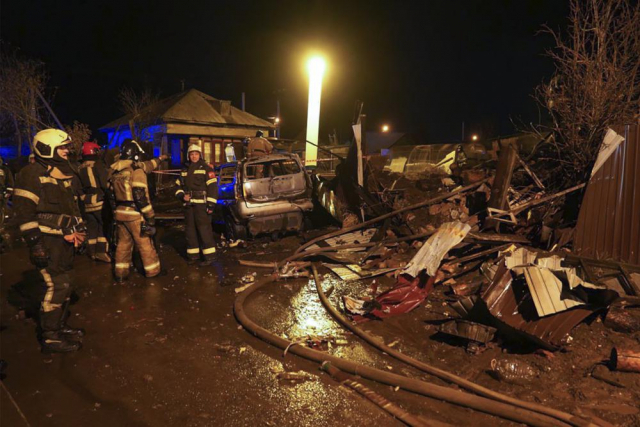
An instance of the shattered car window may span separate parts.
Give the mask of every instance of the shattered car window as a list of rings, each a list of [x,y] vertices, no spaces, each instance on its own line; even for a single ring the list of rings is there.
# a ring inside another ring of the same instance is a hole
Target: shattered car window
[[[246,175],[249,180],[255,179],[270,178],[294,174],[300,173],[301,170],[299,165],[296,161],[287,159],[283,160],[279,160],[260,163],[247,165],[245,168]]]
[[[228,184],[233,182],[235,173],[235,167],[224,167],[226,168],[221,168],[220,173],[220,184]]]
[[[300,169],[298,163],[292,160],[281,160],[283,161],[276,162],[272,165],[274,176],[280,176],[299,173]]]

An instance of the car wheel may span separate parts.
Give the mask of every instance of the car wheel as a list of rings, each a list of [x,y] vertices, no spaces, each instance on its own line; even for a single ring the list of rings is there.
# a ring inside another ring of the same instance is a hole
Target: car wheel
[[[247,236],[247,229],[245,225],[237,224],[231,215],[225,215],[224,221],[225,227],[225,234],[229,240],[246,240]]]

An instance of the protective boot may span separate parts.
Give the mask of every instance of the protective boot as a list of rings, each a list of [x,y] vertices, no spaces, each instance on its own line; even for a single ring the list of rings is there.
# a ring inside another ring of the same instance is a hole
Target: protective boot
[[[50,354],[51,353],[62,353],[76,351],[82,347],[81,343],[76,341],[67,340],[66,336],[58,331],[48,331],[42,333],[41,345],[42,345],[41,349],[42,353]]]
[[[108,254],[104,253],[101,252],[94,255],[93,258],[94,260],[103,262],[107,263],[111,263],[112,261]]]
[[[65,301],[62,306],[63,313],[60,319],[60,326],[57,332],[63,335],[66,339],[75,340],[81,339],[87,334],[83,328],[73,328],[67,325],[66,321],[69,316],[69,301]]]

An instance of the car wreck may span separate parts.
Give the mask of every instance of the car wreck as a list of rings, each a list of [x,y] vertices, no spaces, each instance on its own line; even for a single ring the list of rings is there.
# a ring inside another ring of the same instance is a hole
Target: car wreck
[[[271,234],[275,237],[288,232],[298,232],[304,229],[306,217],[313,208],[311,181],[306,172],[299,157],[288,152],[244,159],[240,161],[221,165],[218,174],[218,194],[219,220],[223,221],[227,237],[235,240],[265,234]]]

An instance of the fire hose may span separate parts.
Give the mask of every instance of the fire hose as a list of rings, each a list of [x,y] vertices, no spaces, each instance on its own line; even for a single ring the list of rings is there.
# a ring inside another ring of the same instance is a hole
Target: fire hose
[[[330,303],[322,288],[315,265],[312,265],[313,275],[319,297],[326,310],[342,325],[359,337],[379,350],[413,367],[450,383],[455,384],[469,391],[493,400],[516,406],[555,418],[568,424],[576,426],[585,426],[594,425],[586,420],[564,412],[538,404],[520,400],[489,389],[446,371],[417,360],[386,345],[349,321]]]
[[[315,350],[301,346],[292,345],[291,341],[282,338],[261,327],[248,317],[244,309],[244,303],[248,297],[268,284],[277,280],[275,274],[258,281],[243,292],[239,294],[234,303],[234,314],[239,323],[253,335],[283,350],[289,348],[289,352],[320,364],[328,361],[341,370],[371,380],[396,387],[425,396],[483,412],[513,421],[527,424],[533,426],[597,426],[594,424],[568,414],[563,415],[566,421],[509,403],[493,400],[487,397],[479,396],[395,374],[337,357]]]

